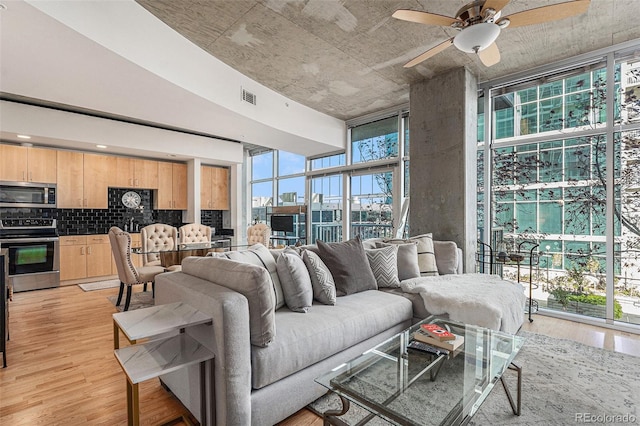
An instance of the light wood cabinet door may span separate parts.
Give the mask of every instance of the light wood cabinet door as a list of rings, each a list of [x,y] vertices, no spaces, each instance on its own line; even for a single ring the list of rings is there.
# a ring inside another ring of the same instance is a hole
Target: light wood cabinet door
[[[78,152],[66,151],[59,151],[57,154],[57,204],[58,208],[82,208],[84,200],[84,177],[83,154]]]
[[[27,149],[28,155],[28,180],[32,182],[49,183],[56,183],[57,175],[57,151],[52,149],[31,147]]]
[[[134,188],[157,189],[158,187],[158,161],[148,160],[134,159]]]
[[[121,188],[134,188],[134,163],[132,158],[124,157],[116,157],[115,175],[111,179],[111,186]]]
[[[84,177],[83,204],[83,208],[108,209],[108,196],[109,170],[113,169],[114,157],[104,155],[90,154],[84,154],[84,164],[83,171]]]
[[[62,281],[76,279],[86,278],[87,259],[86,240],[86,236],[64,236],[60,238],[60,280]]]
[[[212,210],[229,210],[229,170],[226,168],[219,168],[215,167],[213,171],[212,182]]]
[[[86,272],[87,277],[107,276],[112,274],[112,255],[110,243],[107,235],[95,235],[87,237],[86,256],[87,269]]]
[[[172,209],[173,205],[173,165],[169,162],[158,162],[158,186],[157,195],[154,201],[155,207],[156,209],[167,210]]]
[[[173,163],[172,168],[172,174],[173,178],[172,182],[173,204],[172,208],[176,210],[187,210],[187,187],[188,189],[187,177],[188,173],[186,164]]]
[[[21,146],[7,145],[0,145],[0,180],[7,181],[26,181],[28,177],[27,169],[28,159],[28,152],[27,148]]]
[[[213,168],[209,166],[201,166],[201,178],[200,201],[202,210],[212,210],[212,182]]]

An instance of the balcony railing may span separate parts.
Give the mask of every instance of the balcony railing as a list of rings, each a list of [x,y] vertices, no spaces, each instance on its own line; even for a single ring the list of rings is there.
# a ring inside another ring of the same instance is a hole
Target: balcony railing
[[[361,239],[378,238],[390,238],[393,234],[393,229],[391,224],[361,223],[355,223],[351,225],[351,236],[360,235]],[[312,223],[312,243],[319,239],[325,242],[338,242],[342,240],[342,223]]]

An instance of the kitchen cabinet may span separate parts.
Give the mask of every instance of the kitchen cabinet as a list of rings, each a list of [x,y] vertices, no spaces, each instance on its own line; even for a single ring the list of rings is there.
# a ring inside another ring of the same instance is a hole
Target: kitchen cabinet
[[[185,164],[166,162],[158,162],[158,186],[157,195],[154,200],[155,205],[154,208],[162,210],[187,210],[187,165]]]
[[[201,210],[229,210],[229,169],[223,167],[201,166]]]
[[[52,149],[44,148],[16,146],[15,145],[0,145],[0,180],[5,181],[24,181],[44,183],[56,183],[57,155],[57,151]]]
[[[60,237],[60,277],[61,281],[94,277],[108,276],[113,274],[112,269],[112,253],[108,235],[101,234],[97,235],[64,236]]]
[[[125,157],[116,157],[116,173],[113,174],[110,184],[111,186],[123,188],[133,188],[158,189],[158,161],[131,158]]]
[[[108,191],[109,175],[115,164],[115,157],[95,154],[86,154],[69,151],[59,151],[57,157],[58,168],[57,179],[58,199],[57,203],[59,208],[87,208],[104,209],[108,208]]]

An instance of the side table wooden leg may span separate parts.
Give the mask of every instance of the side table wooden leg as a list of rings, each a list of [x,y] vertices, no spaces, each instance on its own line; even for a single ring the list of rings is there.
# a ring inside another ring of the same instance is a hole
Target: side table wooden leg
[[[114,340],[114,349],[119,349],[119,328],[115,320],[113,322],[114,332],[114,336],[113,334]]]
[[[128,426],[139,426],[140,422],[139,399],[139,388],[138,384],[132,384],[127,378],[127,400]]]

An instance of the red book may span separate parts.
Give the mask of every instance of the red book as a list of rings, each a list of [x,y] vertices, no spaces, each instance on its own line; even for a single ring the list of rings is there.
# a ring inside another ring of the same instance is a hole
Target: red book
[[[451,340],[455,340],[456,336],[447,330],[440,326],[436,324],[422,324],[420,327],[432,337],[438,340],[442,341]]]

